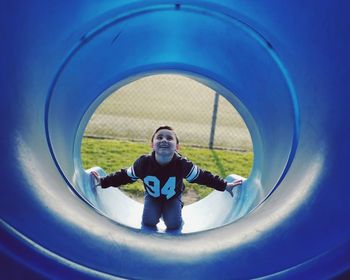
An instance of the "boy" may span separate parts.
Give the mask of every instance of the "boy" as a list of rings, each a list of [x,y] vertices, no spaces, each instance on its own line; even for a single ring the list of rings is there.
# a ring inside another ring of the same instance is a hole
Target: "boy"
[[[182,210],[183,204],[181,200],[181,195],[184,190],[183,178],[190,182],[205,185],[220,191],[228,190],[232,196],[232,189],[242,183],[242,179],[229,183],[220,177],[214,175],[207,171],[202,170],[190,161],[180,155],[177,151],[179,147],[179,140],[174,130],[169,126],[164,125],[157,128],[153,134],[151,140],[153,152],[149,155],[143,155],[136,160],[132,166],[127,169],[122,169],[105,177],[100,178],[97,172],[92,172],[96,185],[100,185],[103,189],[111,186],[118,187],[122,185],[135,182],[138,178],[142,180],[145,188],[145,196],[142,223],[143,226],[155,227],[158,223],[162,216],[167,229],[180,229],[183,223],[182,218]]]

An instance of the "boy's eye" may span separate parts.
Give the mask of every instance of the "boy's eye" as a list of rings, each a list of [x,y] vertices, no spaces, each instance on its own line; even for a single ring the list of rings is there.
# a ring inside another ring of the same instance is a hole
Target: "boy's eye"
[[[155,139],[161,141],[162,139],[166,139],[167,141],[171,141],[175,138],[171,135],[164,135],[160,134],[158,135],[157,135]]]

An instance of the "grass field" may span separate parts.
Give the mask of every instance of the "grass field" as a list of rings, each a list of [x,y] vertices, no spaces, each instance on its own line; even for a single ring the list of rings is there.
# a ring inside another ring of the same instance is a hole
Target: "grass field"
[[[81,149],[82,162],[85,169],[95,166],[100,166],[108,173],[124,168],[129,167],[139,156],[150,152],[150,144],[113,140],[84,138]],[[180,153],[185,156],[200,167],[223,177],[233,173],[238,174],[244,177],[248,177],[252,168],[253,154],[250,152],[238,152],[223,150],[214,150],[204,149],[182,146],[180,149]],[[189,193],[195,194],[195,200],[201,199],[210,193],[212,189],[194,184],[190,184],[186,183],[186,188],[187,192],[184,196]],[[144,189],[142,183],[138,181],[136,183],[122,187],[122,190],[127,193],[130,197],[137,199],[143,196]],[[185,199],[185,205],[187,200]],[[193,200],[189,202],[195,202]]]
[[[99,107],[91,119],[84,135],[103,137],[108,137],[120,139],[127,139],[137,141],[147,141],[155,128],[161,124],[168,124],[175,128],[183,144],[207,147],[209,142],[213,112],[213,105],[215,92],[206,86],[189,78],[178,75],[156,75],[140,79],[123,87],[106,99]],[[214,146],[246,151],[252,151],[251,139],[245,124],[235,109],[224,97],[220,96],[218,110]]]

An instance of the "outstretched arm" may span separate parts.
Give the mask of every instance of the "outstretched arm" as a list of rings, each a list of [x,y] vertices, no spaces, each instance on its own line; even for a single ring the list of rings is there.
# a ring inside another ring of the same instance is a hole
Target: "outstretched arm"
[[[242,184],[243,180],[239,179],[232,182],[228,182],[224,179],[219,176],[215,175],[208,171],[201,169],[190,161],[186,159],[183,160],[184,168],[184,173],[188,175],[184,178],[191,183],[195,183],[208,186],[217,190],[224,192],[225,190],[229,192],[233,198],[233,188]]]
[[[127,170],[123,169],[121,169],[121,170],[114,173],[108,175],[104,177],[100,177],[97,171],[91,171],[91,175],[93,179],[94,185],[95,187],[100,186],[103,188],[114,187],[119,187],[119,186],[135,182],[138,179],[128,176]]]

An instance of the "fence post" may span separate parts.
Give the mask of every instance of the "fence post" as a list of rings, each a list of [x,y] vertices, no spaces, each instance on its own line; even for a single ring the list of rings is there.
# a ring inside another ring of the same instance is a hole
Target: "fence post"
[[[213,149],[214,142],[215,136],[215,132],[217,116],[219,100],[219,95],[216,91],[215,93],[214,102],[212,118],[211,129],[210,134],[209,145],[209,149]]]

